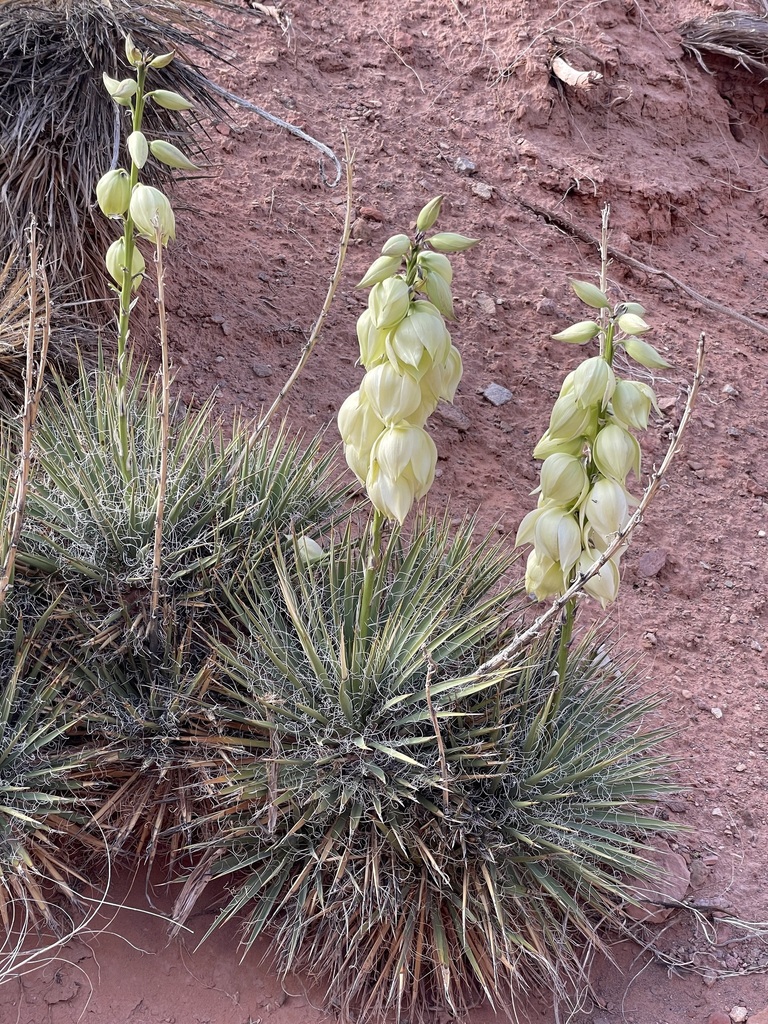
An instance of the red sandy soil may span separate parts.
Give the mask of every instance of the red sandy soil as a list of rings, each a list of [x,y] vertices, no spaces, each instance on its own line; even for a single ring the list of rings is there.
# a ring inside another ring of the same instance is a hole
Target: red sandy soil
[[[728,4],[669,0],[537,1],[424,0],[410,5],[358,0],[342,5],[296,0],[288,36],[271,21],[232,16],[234,65],[210,70],[219,83],[300,126],[340,152],[343,126],[355,152],[353,240],[340,289],[318,347],[285,406],[291,424],[313,432],[333,424],[337,408],[360,381],[354,326],[366,298],[352,288],[389,235],[410,229],[419,208],[437,193],[447,196],[439,227],[480,237],[483,245],[455,259],[456,324],[452,333],[466,364],[455,409],[437,413],[429,425],[441,456],[431,506],[477,511],[481,525],[513,538],[538,476],[531,454],[564,376],[584,354],[549,337],[585,313],[568,288],[568,276],[593,279],[599,264],[595,248],[531,211],[528,203],[593,236],[599,235],[601,206],[609,201],[615,247],[765,327],[760,331],[721,314],[665,278],[612,262],[611,295],[642,302],[655,329],[651,339],[674,366],[653,380],[664,410],[643,438],[646,471],[661,459],[682,410],[700,329],[708,332],[706,379],[687,439],[625,558],[621,598],[609,615],[624,650],[639,653],[647,688],[667,694],[660,719],[678,733],[680,794],[660,811],[689,828],[674,844],[692,871],[688,899],[730,909],[738,918],[768,922],[768,638],[766,634],[768,305],[765,288],[768,247],[768,84],[723,58],[712,58],[710,75],[682,54],[678,27],[690,17],[707,17]],[[313,149],[255,115],[239,111],[210,129],[216,177],[184,185],[176,202],[180,230],[170,264],[171,342],[179,387],[189,403],[215,390],[220,412],[254,414],[271,401],[297,360],[332,273],[344,211],[344,187],[326,187]],[[0,988],[1,1024],[316,1024],[319,994],[291,978],[283,990],[255,951],[240,966],[231,931],[190,952],[212,918],[193,918],[195,935],[169,945],[161,919],[123,910],[104,935],[76,941],[61,960]],[[638,1024],[720,1021],[738,1005],[766,1024],[768,945],[721,923],[682,912],[657,931],[655,943],[688,973],[626,944],[616,950],[618,966],[595,964],[592,1001],[579,1021]],[[605,80],[586,92],[554,87],[546,63],[557,46],[576,67],[599,69]],[[496,408],[481,393],[492,382],[510,389],[512,400]],[[555,1018],[542,1001],[520,1017],[546,1024]],[[476,165],[474,175],[456,169],[459,158]],[[140,884],[131,899],[148,910]],[[478,1009],[472,1024],[493,1019]]]

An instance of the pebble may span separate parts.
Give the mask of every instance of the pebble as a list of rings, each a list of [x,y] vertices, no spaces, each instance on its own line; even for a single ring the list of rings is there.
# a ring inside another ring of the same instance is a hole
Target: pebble
[[[273,375],[273,368],[268,364],[260,362],[254,362],[252,365],[252,369],[255,375],[260,378],[267,378]]]
[[[512,400],[513,396],[512,392],[506,388],[496,383],[491,383],[482,392],[487,401],[496,406],[501,406]]]
[[[722,393],[728,396],[734,397],[738,395],[738,390],[730,384],[726,384],[722,389]]]
[[[464,175],[470,176],[475,174],[477,169],[476,165],[470,158],[463,156],[459,156],[455,162],[454,167],[457,172]]]
[[[651,578],[656,576],[663,569],[667,562],[668,558],[668,553],[663,549],[650,549],[642,554],[638,560],[637,571],[640,576],[644,578]]]
[[[444,423],[462,433],[466,432],[470,429],[471,423],[468,416],[457,406],[441,402],[435,411],[434,415]]]
[[[483,314],[487,316],[494,317],[496,316],[496,303],[494,299],[485,293],[481,292],[477,294],[476,299],[477,304]]]
[[[360,208],[359,213],[360,217],[380,223],[384,221],[384,215],[376,207],[370,206],[364,206]]]
[[[723,812],[721,808],[717,807],[716,807],[711,810],[711,815],[717,817],[723,817]]]
[[[730,1020],[735,1024],[745,1024],[748,1017],[748,1011],[747,1007],[737,1005],[732,1008],[729,1013]]]
[[[485,183],[477,181],[473,183],[472,188],[473,193],[484,201],[489,201],[492,199],[494,190],[493,187]]]
[[[734,771],[740,773],[741,773],[747,770],[747,766],[743,763],[740,763],[735,766]]]
[[[712,715],[717,719],[721,719],[723,716],[722,708],[721,710],[719,707],[712,707],[710,710]]]
[[[658,405],[661,412],[667,415],[675,409],[677,402],[677,397],[668,396],[658,399]]]

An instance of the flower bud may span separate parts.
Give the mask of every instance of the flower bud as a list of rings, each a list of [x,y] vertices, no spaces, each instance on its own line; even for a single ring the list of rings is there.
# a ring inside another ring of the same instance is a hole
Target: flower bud
[[[136,93],[138,86],[136,81],[130,78],[119,80],[114,79],[103,72],[103,82],[107,91],[112,98],[121,105],[129,106],[131,98]]]
[[[390,329],[400,322],[407,313],[410,305],[410,293],[409,288],[404,279],[398,276],[389,278],[373,286],[369,295],[369,305],[375,326],[380,329]]]
[[[550,456],[543,462],[541,470],[541,492],[544,500],[563,507],[571,507],[581,502],[589,486],[588,476],[580,459],[566,454],[557,453]]]
[[[162,244],[167,245],[168,241],[175,238],[175,218],[170,204],[166,196],[155,187],[137,184],[131,196],[129,211],[137,231],[141,236],[155,241],[156,235],[156,229],[159,230]]]
[[[579,437],[592,437],[597,427],[597,410],[595,406],[582,407],[578,405],[572,390],[570,389],[556,400],[552,409],[548,431],[552,439],[557,439],[567,441]]]
[[[525,578],[525,588],[527,593],[534,595],[538,601],[543,601],[550,597],[561,594],[564,589],[564,581],[562,568],[558,563],[543,555],[534,548],[527,559]]]
[[[622,380],[618,380],[611,401],[612,410],[615,417],[627,426],[643,430],[647,428],[651,406],[656,404],[655,396],[651,388],[641,382]]]
[[[313,539],[303,535],[296,539],[295,544],[297,560],[304,565],[310,565],[322,560],[326,557],[326,553],[318,543]]]
[[[417,231],[421,232],[429,230],[435,223],[439,215],[444,196],[437,196],[422,208],[418,216],[416,224]]]
[[[110,276],[116,281],[118,285],[122,285],[125,266],[125,251],[124,238],[120,237],[109,246],[105,258],[105,262]],[[141,283],[145,269],[145,260],[135,243],[133,249],[131,272],[133,291],[137,290]]]
[[[597,405],[601,410],[610,399],[616,386],[616,379],[610,364],[601,356],[595,356],[584,361],[574,370],[572,394],[578,407],[585,408]]]
[[[609,423],[598,432],[592,450],[593,460],[601,474],[623,485],[629,472],[634,471],[636,478],[640,479],[641,450],[637,439],[628,431],[616,423]]]
[[[533,451],[533,458],[542,460],[553,454],[562,453],[578,457],[583,454],[585,439],[581,435],[568,440],[552,437],[550,431],[546,430],[537,444]]]
[[[353,446],[362,455],[367,459],[374,442],[385,428],[385,424],[377,417],[370,404],[359,390],[354,392],[343,402],[338,414],[337,421],[340,434],[345,444]]]
[[[560,564],[563,574],[567,575],[578,560],[582,551],[582,543],[581,530],[576,518],[568,510],[558,507],[540,509],[534,528],[534,543],[537,551]]]
[[[149,145],[149,149],[154,157],[164,164],[172,168],[191,171],[200,170],[199,166],[189,160],[183,152],[174,145],[164,140],[153,140]]]
[[[422,428],[405,423],[400,423],[385,429],[377,439],[371,451],[371,461],[377,463],[383,473],[391,480],[406,476],[411,483],[414,494],[417,499],[425,495],[433,481],[437,459],[437,451],[433,440]]]
[[[479,240],[451,232],[444,232],[433,235],[428,241],[429,246],[438,252],[449,253],[464,251],[478,244]]]
[[[440,274],[427,271],[424,275],[424,289],[430,300],[444,317],[453,321],[454,317],[453,301],[450,286]]]
[[[617,555],[604,564],[597,574],[585,584],[584,589],[587,594],[598,600],[603,609],[615,600],[618,594],[620,579]],[[599,556],[595,552],[585,551],[581,556],[578,563],[578,572],[584,575],[592,569]]]
[[[161,89],[157,89],[146,93],[146,98],[150,98],[158,105],[165,109],[176,111],[184,111],[192,109],[193,105],[191,102],[179,94],[173,91]]]
[[[600,476],[593,485],[584,502],[582,511],[589,525],[603,538],[607,538],[619,532],[628,520],[628,504],[625,489],[617,482]]]
[[[348,466],[352,471],[360,483],[364,485],[370,468],[370,451],[361,451],[351,445],[344,445],[344,455]]]
[[[448,402],[453,403],[457,388],[463,373],[463,365],[460,353],[456,346],[451,346],[443,367],[442,383],[438,397]]]
[[[406,419],[415,412],[421,403],[422,397],[418,383],[407,373],[398,373],[389,362],[385,362],[368,371],[363,380],[360,390],[361,396],[369,402],[375,414],[387,425]]]
[[[387,354],[394,366],[402,371],[405,366],[418,381],[434,363],[444,363],[448,355],[451,345],[450,336],[441,318],[434,317],[430,313],[417,309],[413,303],[408,314],[387,336],[386,345]]]
[[[99,207],[106,216],[122,216],[128,208],[131,197],[129,174],[123,169],[116,169],[107,172],[100,178],[96,185],[96,194]]]
[[[149,67],[156,69],[162,69],[169,65],[175,57],[175,49],[167,53],[158,55],[149,62]]]
[[[596,322],[589,320],[578,322],[551,337],[555,340],[575,344],[585,344],[595,337],[599,333],[600,327]]]
[[[417,263],[419,268],[423,268],[427,271],[437,274],[450,286],[453,276],[453,269],[451,264],[447,257],[437,252],[421,251],[417,257]]]
[[[359,283],[355,287],[362,288],[371,286],[393,276],[400,268],[402,261],[402,257],[398,256],[382,255],[376,259]]]
[[[639,316],[633,313],[627,312],[619,316],[617,323],[619,328],[627,334],[632,335],[640,335],[645,333],[651,329],[650,325]]]
[[[668,368],[670,364],[654,347],[639,338],[631,337],[622,340],[622,344],[628,356],[641,365],[649,369],[659,369]]]
[[[126,35],[125,42],[125,50],[126,58],[132,66],[136,66],[142,61],[142,52],[135,44],[130,33]]]
[[[415,496],[411,482],[405,476],[392,479],[382,472],[377,463],[372,463],[365,481],[366,490],[371,501],[375,508],[389,519],[395,519],[402,525],[415,500]]]
[[[586,304],[593,308],[609,308],[610,304],[605,294],[596,286],[590,282],[575,280],[571,280],[570,284],[577,297]]]
[[[615,315],[620,316],[626,313],[631,313],[639,317],[644,317],[646,310],[641,304],[633,302],[626,302],[618,304],[615,310]]]
[[[132,160],[139,169],[142,169],[146,163],[148,156],[148,146],[147,141],[143,133],[139,131],[134,131],[128,136],[127,143],[128,150]]]
[[[411,250],[411,239],[405,234],[399,234],[390,237],[382,246],[381,253],[384,256],[404,256]]]
[[[360,362],[368,369],[381,362],[386,358],[385,340],[388,332],[376,328],[371,310],[367,307],[357,320],[356,329],[360,352]]]

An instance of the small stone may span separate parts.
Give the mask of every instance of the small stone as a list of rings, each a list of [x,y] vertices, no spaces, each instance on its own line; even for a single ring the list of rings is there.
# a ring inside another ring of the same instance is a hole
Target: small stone
[[[636,882],[634,890],[642,902],[637,906],[625,906],[625,913],[634,920],[651,924],[659,924],[665,921],[674,913],[675,907],[659,905],[671,903],[676,904],[683,901],[690,885],[690,872],[685,860],[681,854],[674,852],[668,844],[662,840],[657,840],[653,849],[645,853],[646,859],[654,865],[659,875],[651,881]]]
[[[727,429],[727,435],[734,438],[738,438],[741,436],[741,432],[735,427],[729,426]]]
[[[359,211],[360,216],[373,221],[380,223],[384,222],[385,219],[383,214],[376,207],[370,206],[362,206]]]
[[[666,807],[674,813],[687,813],[688,807],[686,801],[672,798],[664,801]]]
[[[252,367],[253,373],[260,378],[267,378],[273,376],[273,369],[269,364],[258,362],[253,362]]]
[[[757,535],[760,538],[765,538],[766,536],[766,531],[761,529],[762,530],[758,530]]]
[[[496,304],[493,298],[485,293],[481,292],[477,294],[476,299],[477,304],[483,314],[487,316],[494,317],[496,316]]]
[[[741,773],[747,770],[747,765],[743,763],[740,763],[735,766],[734,771],[740,773]]]
[[[745,1024],[748,1017],[748,1008],[738,1005],[732,1008],[729,1013],[729,1017],[733,1024]]]
[[[650,549],[641,555],[638,561],[637,570],[638,574],[645,578],[651,578],[656,576],[666,565],[668,558],[668,553],[663,549]]]
[[[215,358],[216,363],[220,363],[224,362],[224,356],[220,355]]]
[[[717,807],[716,807],[711,810],[711,815],[715,817],[723,817],[723,812],[721,808]]]
[[[680,692],[681,696],[685,699],[690,700],[693,696],[693,692],[688,689],[683,688]]]
[[[711,987],[718,981],[718,976],[716,972],[712,970],[706,970],[702,976],[702,981],[706,987]],[[730,1024],[730,1020],[728,1018],[728,1024]]]
[[[464,175],[470,176],[475,174],[477,169],[475,163],[467,157],[459,156],[455,162],[454,167],[457,172]]]
[[[471,423],[467,415],[457,406],[441,402],[438,406],[433,415],[448,426],[452,427],[462,433],[466,432],[470,429]]]
[[[489,201],[492,199],[494,190],[493,187],[485,183],[477,181],[473,183],[472,188],[473,193],[484,201]]]
[[[730,384],[726,384],[722,389],[722,393],[728,396],[733,397],[737,396],[739,393],[737,389]]]
[[[723,716],[722,708],[721,710],[719,707],[711,707],[710,710],[712,715],[717,719],[721,719]]]
[[[729,1016],[723,1011],[715,1011],[707,1018],[707,1024],[731,1024]]]
[[[677,404],[677,397],[666,396],[658,400],[658,405],[661,412],[667,415],[674,410]]]
[[[217,132],[221,135],[225,137],[229,137],[231,132],[230,126],[222,122],[215,125],[215,127]]]
[[[491,383],[484,389],[483,394],[487,401],[496,406],[501,406],[512,400],[513,396],[512,392],[506,388],[496,383]]]

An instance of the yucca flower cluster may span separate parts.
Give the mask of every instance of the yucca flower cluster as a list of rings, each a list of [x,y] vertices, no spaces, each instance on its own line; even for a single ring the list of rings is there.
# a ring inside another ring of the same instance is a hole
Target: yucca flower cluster
[[[130,293],[138,289],[145,270],[145,259],[135,244],[134,233],[155,242],[157,231],[164,246],[175,237],[175,218],[170,202],[161,190],[139,182],[139,175],[150,156],[172,168],[187,170],[199,169],[176,146],[162,139],[148,141],[141,129],[145,103],[150,101],[167,110],[182,111],[191,109],[192,104],[177,92],[161,89],[145,91],[147,70],[165,68],[174,58],[174,51],[156,56],[142,53],[128,34],[125,44],[126,57],[131,65],[136,68],[136,77],[119,80],[103,75],[104,87],[116,103],[131,110],[132,130],[126,142],[131,161],[130,171],[120,167],[109,170],[97,181],[96,192],[99,207],[107,217],[122,219],[124,227],[124,235],[111,244],[106,255],[107,270],[123,292],[123,306],[127,309],[130,303]]]
[[[658,408],[653,388],[642,382],[618,378],[612,366],[615,349],[620,346],[631,359],[649,369],[668,367],[669,363],[640,336],[651,330],[639,303],[619,303],[612,311],[606,294],[590,282],[571,281],[575,294],[590,307],[603,311],[602,321],[583,320],[553,336],[556,340],[583,345],[599,337],[601,353],[586,360],[566,377],[551,413],[549,426],[534,450],[534,457],[542,460],[538,507],[525,516],[517,532],[516,545],[533,544],[526,568],[526,590],[540,601],[563,593],[580,573],[588,573],[629,520],[631,506],[638,503],[625,484],[630,473],[640,480],[641,450],[633,431],[647,428],[651,407]],[[604,606],[617,598],[621,547],[584,586],[585,591]]]
[[[462,359],[445,325],[445,319],[454,319],[451,286],[453,271],[446,253],[462,251],[476,244],[476,240],[456,233],[437,233],[426,239],[426,233],[438,219],[443,197],[439,195],[424,207],[417,218],[415,239],[401,233],[390,238],[357,287],[371,287],[367,308],[356,323],[361,362],[367,371],[359,389],[346,399],[337,415],[347,463],[365,488],[377,512],[402,524],[414,502],[425,495],[433,482],[437,458],[436,446],[423,427],[441,398],[452,403],[462,374]]]

